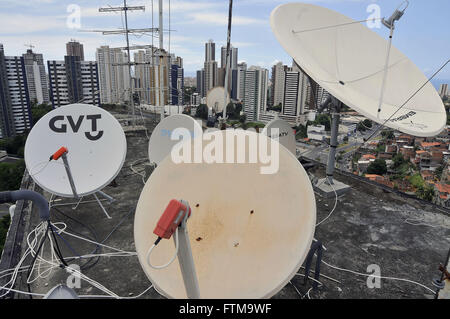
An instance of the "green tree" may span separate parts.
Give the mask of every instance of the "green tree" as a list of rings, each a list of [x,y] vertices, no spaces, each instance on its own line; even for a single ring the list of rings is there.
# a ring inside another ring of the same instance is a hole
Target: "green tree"
[[[434,188],[431,186],[427,185],[425,186],[420,186],[416,192],[417,197],[423,200],[430,201],[430,202],[433,200],[434,196]]]
[[[36,124],[39,120],[41,118],[46,114],[52,110],[52,106],[44,103],[45,104],[40,104],[32,107],[31,109],[33,124]]]
[[[15,190],[19,189],[25,168],[25,164],[23,160],[12,163],[0,163],[0,191]]]
[[[298,139],[302,139],[307,138],[307,127],[303,125],[300,124],[295,128],[296,132],[296,138]]]
[[[198,106],[196,112],[196,117],[198,117],[207,120],[208,118],[208,109],[207,105],[203,104],[202,104]]]
[[[243,126],[245,124],[246,120],[246,115],[245,113],[241,115],[240,114],[239,121]]]
[[[403,165],[404,164],[408,163],[408,162],[403,156],[401,153],[397,153],[393,158],[393,168],[396,169]]]
[[[436,177],[440,180],[442,177],[443,169],[444,169],[443,165],[442,165],[438,167],[435,172]]]
[[[372,174],[383,175],[387,173],[387,168],[386,161],[383,159],[377,159],[369,165],[367,171],[368,174]]]
[[[315,121],[311,123],[314,125],[324,125],[326,130],[329,131],[331,128],[331,119],[329,115],[327,114],[319,114],[318,116],[317,114]]]
[[[385,130],[381,132],[382,137],[386,139],[392,139],[396,136],[394,136],[394,132],[391,130]]]
[[[23,149],[26,141],[27,135],[27,133],[23,134],[14,136],[14,137],[2,139],[0,141],[0,150],[6,150],[7,153],[10,154],[21,156],[23,156]]]

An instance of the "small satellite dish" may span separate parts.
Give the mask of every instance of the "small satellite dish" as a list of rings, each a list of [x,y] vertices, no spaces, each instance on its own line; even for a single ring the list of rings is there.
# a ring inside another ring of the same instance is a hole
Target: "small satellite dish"
[[[218,113],[222,112],[225,106],[225,91],[224,87],[216,87],[208,91],[206,99],[207,106],[212,109],[214,113]],[[230,98],[228,92],[226,96],[226,104],[230,103]]]
[[[27,139],[25,146],[25,161],[27,169],[35,182],[44,189],[50,193],[64,197],[74,197],[67,173],[62,160],[56,160],[49,161],[50,156],[62,147],[66,147],[68,151],[67,157],[78,196],[84,196],[95,193],[109,184],[118,174],[125,160],[127,147],[124,131],[119,123],[110,113],[99,107],[86,104],[71,104],[53,110],[40,119],[33,127]]]
[[[169,201],[174,198],[188,201],[192,210],[187,226],[198,280],[201,298],[269,298],[282,289],[296,273],[306,257],[313,239],[316,217],[316,207],[314,193],[307,174],[297,159],[285,147],[279,147],[279,156],[275,156],[279,169],[275,174],[267,175],[261,174],[260,168],[268,164],[263,162],[234,164],[220,163],[187,163],[175,164],[170,156],[164,159],[149,178],[140,196],[135,216],[134,231],[136,250],[142,267],[155,288],[168,298],[187,298],[179,264],[176,260],[166,268],[155,270],[146,263],[146,253],[156,238],[152,232]],[[162,240],[152,254],[152,263],[163,264],[173,256],[175,247],[173,240]],[[232,150],[236,158],[237,142],[234,147],[227,148],[225,144],[227,131],[210,132],[223,146],[223,158]],[[266,143],[277,142],[255,132],[236,130],[232,133],[235,139],[251,140],[252,135],[261,136]],[[249,142],[244,149],[239,149],[249,158]],[[209,142],[203,141],[202,151],[208,150]],[[195,141],[191,141],[189,146],[194,147]]]
[[[270,21],[273,32],[282,46],[304,71],[321,86],[340,101],[372,120],[382,124],[387,120],[386,126],[412,135],[424,137],[437,135],[442,131],[446,123],[446,112],[441,99],[431,83],[427,83],[423,89],[411,99],[407,101],[428,79],[407,57],[394,47],[391,48],[385,88],[380,113],[378,111],[384,75],[388,42],[376,33],[354,20],[332,10],[311,4],[297,3],[290,3],[279,6],[272,11]],[[398,111],[405,102],[407,103]]]
[[[159,164],[165,157],[171,153],[172,147],[178,143],[178,140],[171,140],[171,135],[174,130],[178,128],[186,128],[191,132],[191,136],[194,137],[195,132],[202,132],[202,126],[193,118],[184,114],[175,114],[164,119],[156,126],[151,135],[149,143],[149,159],[151,163]]]
[[[292,154],[296,155],[296,142],[294,133],[292,128],[289,123],[281,119],[275,119],[266,124],[262,132],[262,133],[272,138],[278,138],[281,145],[287,148]],[[275,133],[271,129],[278,129],[278,134],[274,135]]]

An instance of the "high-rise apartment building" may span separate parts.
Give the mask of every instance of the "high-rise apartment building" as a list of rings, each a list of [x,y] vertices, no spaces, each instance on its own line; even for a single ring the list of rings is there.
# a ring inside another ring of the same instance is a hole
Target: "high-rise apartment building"
[[[119,48],[109,48],[109,46],[102,46],[96,50],[96,59],[98,67],[100,95],[100,100],[102,104],[116,104],[128,102],[130,98],[129,88],[130,90],[130,80],[128,67],[125,63],[127,62],[127,54]]]
[[[184,69],[178,64],[172,64],[171,67],[171,77],[170,81],[171,85],[171,89],[170,104],[173,105],[184,105],[183,93],[184,85]]]
[[[173,57],[168,55],[166,51],[154,48],[144,50],[140,50],[134,54],[134,62],[138,64],[135,67],[135,75],[137,82],[136,91],[139,93],[141,101],[148,104],[158,106],[164,106],[170,103],[171,88],[170,90],[171,82],[171,65]]]
[[[14,136],[22,133],[30,129],[32,124],[31,111],[25,67],[24,58],[16,56],[5,56],[3,46],[0,44],[0,138]]]
[[[215,44],[211,38],[206,44],[205,42],[205,62],[215,61]]]
[[[296,71],[292,69],[288,69],[285,73],[284,96],[282,106],[282,114],[287,116],[291,116],[295,117],[304,114],[307,94],[307,85],[308,80],[305,74],[300,71]]]
[[[76,56],[80,57],[80,61],[84,61],[84,49],[83,44],[75,40],[71,39],[70,42],[66,43],[66,55],[69,56]]]
[[[230,48],[230,68],[231,70],[235,70],[237,69],[238,61],[238,48],[236,48],[231,45]],[[221,49],[221,68],[225,68],[226,64],[226,46],[222,46]]]
[[[232,70],[232,76],[231,97],[233,99],[243,101],[245,96],[245,74],[247,70],[247,65],[244,61],[243,63],[239,63],[236,70]]]
[[[198,70],[196,74],[197,92],[200,96],[200,97],[204,97],[205,96],[204,81],[204,69],[200,70]]]
[[[276,63],[272,68],[272,84],[273,88],[271,97],[271,102],[272,106],[277,106],[283,103],[285,87],[284,88],[285,82],[285,74],[287,67],[281,62]]]
[[[259,114],[266,111],[267,105],[268,72],[268,70],[257,66],[251,66],[245,73],[245,83],[244,106],[244,111],[246,115],[248,121],[257,121],[259,118]]]
[[[98,69],[96,61],[81,61],[80,56],[65,56],[64,61],[47,61],[48,65],[50,92],[50,99],[54,108],[73,103],[83,103],[95,105],[100,105],[100,94],[98,76]]]
[[[441,84],[439,90],[439,94],[441,98],[442,98],[448,95],[448,84]]]
[[[45,103],[49,103],[49,94],[47,78],[43,57],[43,55],[35,53],[29,48],[26,53],[22,55],[24,61],[27,80],[29,96],[31,103],[36,103],[40,104]]]
[[[205,96],[207,95],[208,91],[217,86],[218,84],[218,65],[216,61],[208,61],[204,63],[204,84]]]

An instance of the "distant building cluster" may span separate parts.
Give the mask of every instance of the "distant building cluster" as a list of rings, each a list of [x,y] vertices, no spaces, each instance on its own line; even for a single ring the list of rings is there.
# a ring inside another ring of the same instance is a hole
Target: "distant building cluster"
[[[450,128],[448,127],[437,136],[430,138],[422,138],[400,133],[396,133],[382,140],[373,141],[369,143],[361,150],[360,157],[354,168],[354,174],[362,175],[371,180],[407,193],[416,193],[420,187],[424,188],[428,187],[431,191],[432,201],[437,204],[449,208],[450,206],[450,166],[448,165],[450,160]],[[367,174],[369,166],[378,159],[385,160],[387,171],[384,175],[374,174]],[[403,161],[399,167],[398,159],[400,155]]]
[[[244,112],[248,121],[256,121],[267,122],[273,119],[276,115],[292,124],[304,124],[307,120],[306,111],[315,109],[329,96],[326,91],[314,82],[293,62],[292,68],[279,62],[273,66],[270,79],[268,70],[259,66],[247,66],[246,62],[238,63],[238,48],[231,46],[230,51],[230,69],[228,81],[228,88],[232,101],[242,103]],[[217,86],[225,86],[226,47],[221,47],[221,64],[220,68],[215,60],[215,49],[216,45],[212,39],[205,43],[205,56],[204,67],[197,71],[196,85],[199,98],[195,97],[191,98],[191,104],[201,103],[201,98],[205,98],[209,90]]]
[[[128,58],[125,48],[111,48],[107,46],[102,46],[96,49],[96,61],[85,61],[84,45],[75,40],[70,40],[66,45],[66,54],[62,60],[48,60],[46,65],[42,54],[32,52],[33,45],[21,56],[6,56],[2,44],[0,44],[0,138],[14,136],[30,129],[32,125],[31,110],[32,105],[45,103],[50,104],[55,108],[74,103],[83,103],[95,105],[108,104],[123,104],[130,103],[130,86],[134,91],[134,102],[153,106],[184,105],[184,71],[182,58],[151,46],[146,46],[145,50],[139,50],[135,53],[131,75],[128,66]]]

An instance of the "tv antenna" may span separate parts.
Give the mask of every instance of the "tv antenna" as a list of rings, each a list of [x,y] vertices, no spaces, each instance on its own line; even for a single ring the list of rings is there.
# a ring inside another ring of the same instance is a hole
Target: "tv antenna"
[[[35,46],[31,44],[24,44],[24,46],[29,48],[29,50],[33,50],[31,49],[35,48]]]
[[[140,64],[136,62],[131,62],[131,57],[130,50],[137,50],[142,48],[139,46],[130,46],[129,33],[145,33],[152,32],[152,36],[155,31],[159,34],[160,42],[160,49],[163,50],[162,43],[163,36],[162,21],[162,0],[159,0],[160,6],[160,28],[150,28],[130,29],[128,26],[128,11],[145,11],[145,6],[128,6],[126,0],[123,1],[123,6],[117,7],[109,7],[99,8],[99,12],[103,12],[107,13],[112,12],[124,12],[124,28],[117,30],[93,30],[90,32],[100,32],[104,35],[110,35],[125,34],[126,42],[126,47],[121,48],[127,50],[127,63],[119,65],[127,65],[129,74],[129,97],[131,108],[132,115],[133,119],[133,126],[136,126],[136,112],[134,102],[134,88],[132,74],[132,66]]]
[[[231,66],[231,60],[230,62],[231,57],[230,53],[231,47],[231,34],[232,20],[232,16],[233,0],[229,0],[228,26],[227,31],[227,42],[226,55],[225,76],[224,87],[225,91],[223,95],[224,103],[224,111],[222,116],[223,120],[219,122],[220,129],[226,128],[227,112],[226,114],[229,96],[229,88],[228,90],[229,82],[229,73]]]
[[[383,24],[390,29],[389,42],[357,21],[329,9],[310,4],[294,3],[280,5],[271,12],[271,27],[279,42],[305,73],[332,95],[319,108],[323,110],[328,107],[333,116],[329,158],[327,168],[326,184],[334,184],[333,177],[337,144],[337,134],[340,117],[340,110],[343,103],[373,121],[408,134],[423,137],[435,136],[441,132],[446,123],[446,113],[443,103],[433,86],[421,71],[403,54],[391,44],[395,24],[404,14],[409,2],[405,0],[389,19],[383,19]],[[323,25],[323,21],[333,21],[333,25]]]

